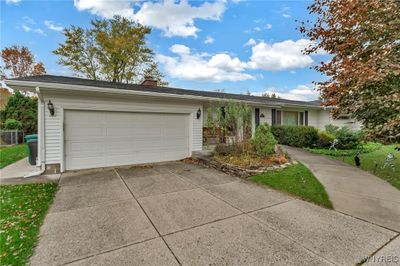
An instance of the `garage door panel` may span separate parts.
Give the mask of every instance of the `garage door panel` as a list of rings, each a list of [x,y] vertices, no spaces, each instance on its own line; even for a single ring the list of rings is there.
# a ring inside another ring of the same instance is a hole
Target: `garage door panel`
[[[183,159],[189,155],[189,114],[133,113],[111,112],[96,111],[66,111],[65,118],[65,151],[66,169],[79,169],[154,162]]]
[[[65,133],[66,135],[66,139],[72,139],[70,140],[77,138],[79,139],[86,136],[87,137],[100,137],[104,136],[105,132],[102,126],[98,125],[94,126],[92,125],[73,125],[75,126],[68,127]]]
[[[70,111],[70,110],[66,112],[65,116],[65,120],[71,123],[84,123],[82,124],[89,123],[98,123],[104,121],[104,114],[103,112],[91,111]]]
[[[100,152],[104,152],[104,146],[100,145],[97,145],[100,143],[96,142],[87,142],[83,141],[76,142],[70,141],[68,145],[65,146],[65,151],[67,155],[87,154],[91,154],[91,153],[95,154]]]
[[[70,158],[69,162],[68,162],[67,166],[71,167],[73,167],[66,170],[79,169],[86,169],[88,168],[87,165],[90,165],[89,169],[90,168],[103,167],[106,165],[106,161],[105,158],[91,157],[80,157],[76,158]]]
[[[119,127],[107,128],[106,131],[106,136],[111,136],[109,137],[118,136],[118,137],[123,136],[130,137],[134,135],[134,129],[125,126],[121,126]]]
[[[104,122],[105,122],[109,124],[119,123],[122,124],[132,124],[136,121],[137,117],[138,116],[132,116],[132,113],[113,112],[106,112],[104,116]],[[117,116],[117,120],[116,118]]]
[[[153,138],[162,138],[163,132],[162,133],[162,129],[158,128],[161,126],[159,124],[157,128],[146,127],[134,128],[133,134],[135,137],[142,138],[148,138],[146,137]]]

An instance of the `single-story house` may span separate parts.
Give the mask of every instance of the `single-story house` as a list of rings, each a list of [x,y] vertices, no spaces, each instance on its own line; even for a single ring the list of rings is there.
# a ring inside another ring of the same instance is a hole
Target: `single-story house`
[[[211,103],[223,100],[232,100],[248,104],[252,108],[253,132],[258,124],[266,122],[270,124],[293,124],[308,125],[323,129],[327,124],[346,125],[356,129],[359,125],[347,116],[337,120],[332,118],[328,110],[315,101],[309,102],[227,93],[160,87],[152,80],[146,80],[141,84],[125,84],[68,77],[44,75],[6,80],[7,85],[14,89],[30,90],[38,95],[38,166],[52,172],[62,172],[70,170],[176,160],[191,156],[193,152],[203,150],[203,126],[206,120],[206,110]]]

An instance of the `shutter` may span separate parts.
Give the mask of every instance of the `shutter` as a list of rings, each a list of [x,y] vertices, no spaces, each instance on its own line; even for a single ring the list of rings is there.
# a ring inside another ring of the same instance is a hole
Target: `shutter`
[[[255,127],[257,128],[260,124],[260,110],[259,108],[255,108]]]
[[[299,123],[300,125],[304,125],[304,112],[300,112],[299,115],[300,113],[299,118]]]
[[[275,125],[276,123],[276,109],[272,109],[272,118],[271,125]]]

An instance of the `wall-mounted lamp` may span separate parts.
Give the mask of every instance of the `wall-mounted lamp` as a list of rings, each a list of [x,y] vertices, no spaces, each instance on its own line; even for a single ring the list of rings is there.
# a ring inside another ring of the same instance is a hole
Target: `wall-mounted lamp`
[[[266,116],[262,113],[261,112],[260,118],[264,118]]]
[[[55,111],[53,103],[49,100],[48,104],[47,105],[49,111],[51,116],[54,116]]]
[[[196,114],[197,119],[199,119],[201,116],[201,109],[199,108]]]

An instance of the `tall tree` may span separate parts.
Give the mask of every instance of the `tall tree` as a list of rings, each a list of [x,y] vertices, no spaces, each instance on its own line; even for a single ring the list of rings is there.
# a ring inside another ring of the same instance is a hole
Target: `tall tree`
[[[314,0],[313,4],[308,7],[310,14],[316,15],[316,20],[303,22],[299,30],[312,40],[312,45],[305,50],[305,54],[311,54],[323,49],[333,56],[328,62],[322,62],[315,68],[330,78],[326,81],[319,83],[324,105],[337,106],[334,110],[334,116],[344,112],[349,113],[362,122],[364,126],[369,132],[369,136],[387,141],[400,140],[400,47],[400,2],[393,0],[355,0],[351,1],[345,0]]]
[[[4,48],[1,53],[2,59],[4,63],[4,72],[10,71],[10,77],[22,77],[36,75],[41,75],[46,73],[46,71],[43,62],[36,62],[34,57],[31,51],[27,47],[14,45],[14,46]]]
[[[147,47],[145,38],[151,32],[150,28],[120,16],[115,16],[111,19],[92,20],[90,29],[85,29],[74,26],[64,29],[66,39],[65,43],[59,45],[59,48],[53,51],[59,58],[59,63],[68,67],[78,74],[94,80],[104,80],[116,82],[131,83],[138,82],[142,79],[145,70],[152,61],[153,51]]]

